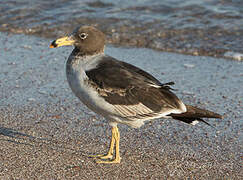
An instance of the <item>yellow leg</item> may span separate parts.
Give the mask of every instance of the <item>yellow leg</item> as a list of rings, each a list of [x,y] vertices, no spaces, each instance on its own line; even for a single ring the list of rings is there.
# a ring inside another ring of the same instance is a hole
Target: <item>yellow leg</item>
[[[119,147],[120,135],[119,131],[117,127],[112,127],[112,132],[111,145],[109,150],[107,154],[108,155],[102,156],[101,156],[98,158],[105,159],[111,159],[113,155],[113,152],[114,144],[116,145],[115,152],[116,154],[115,159],[114,159],[110,161],[106,161],[98,160],[95,162],[100,163],[120,163],[121,158],[119,152]]]
[[[110,147],[108,153],[105,155],[101,154],[103,155],[92,155],[89,157],[104,159],[112,159],[113,155],[114,148],[115,140],[113,133],[113,129],[112,131],[112,135],[110,143]]]
[[[106,155],[99,157],[102,159],[112,159],[113,155],[114,147],[115,143],[115,139],[113,135],[112,135],[110,143],[110,147],[108,153]]]

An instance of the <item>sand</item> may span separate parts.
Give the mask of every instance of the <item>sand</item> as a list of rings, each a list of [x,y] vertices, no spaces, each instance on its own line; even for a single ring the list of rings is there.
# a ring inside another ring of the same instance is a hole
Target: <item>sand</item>
[[[135,179],[243,179],[242,158],[242,135],[243,115],[242,110],[243,90],[243,63],[234,61],[209,57],[191,56],[170,53],[158,52],[147,49],[113,47],[108,46],[106,50],[107,54],[136,65],[151,73],[164,83],[171,81],[177,83],[172,87],[177,89],[176,94],[186,103],[218,112],[224,116],[224,120],[209,119],[207,120],[214,128],[208,126],[202,123],[195,126],[191,126],[174,120],[161,119],[148,123],[139,129],[133,129],[123,125],[119,126],[121,134],[120,148],[122,160],[120,164],[109,165],[105,164],[96,164],[93,158],[88,158],[88,154],[106,153],[109,144],[110,128],[106,120],[87,109],[72,93],[68,86],[65,74],[65,62],[72,49],[70,46],[56,49],[48,49],[51,40],[23,35],[9,35],[5,33],[0,33],[0,151],[0,179]]]

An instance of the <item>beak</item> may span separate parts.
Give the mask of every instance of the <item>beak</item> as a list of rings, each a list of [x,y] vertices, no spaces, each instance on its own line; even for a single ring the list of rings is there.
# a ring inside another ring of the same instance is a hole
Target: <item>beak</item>
[[[73,37],[74,36],[67,36],[60,38],[53,41],[49,47],[52,48],[54,48],[62,46],[66,46],[73,45],[75,41]]]

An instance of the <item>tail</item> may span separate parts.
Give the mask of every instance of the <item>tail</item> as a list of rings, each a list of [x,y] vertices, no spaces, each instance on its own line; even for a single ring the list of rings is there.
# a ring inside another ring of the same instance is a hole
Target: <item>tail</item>
[[[185,113],[177,114],[171,114],[170,116],[174,119],[182,121],[186,123],[194,125],[201,121],[210,126],[212,126],[201,118],[217,118],[221,119],[224,118],[220,115],[211,111],[206,110],[195,107],[188,105],[186,105],[187,111]]]

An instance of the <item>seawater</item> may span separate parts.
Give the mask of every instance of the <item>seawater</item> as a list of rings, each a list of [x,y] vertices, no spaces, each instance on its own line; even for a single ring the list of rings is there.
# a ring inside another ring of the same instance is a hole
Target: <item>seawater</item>
[[[51,1],[47,0],[20,0],[1,0],[0,7],[0,31],[4,31],[16,33],[23,33],[52,38],[69,33],[77,26],[82,25],[91,25],[96,26],[106,33],[108,42],[113,44],[129,46],[145,47],[159,50],[197,55],[205,55],[222,57],[229,52],[234,53],[243,54],[243,49],[242,41],[243,37],[243,4],[242,0],[234,0],[230,1],[226,0],[206,0],[202,1],[198,0],[139,0],[135,1],[127,0],[118,1],[106,0],[99,1],[77,0],[55,0]]]

